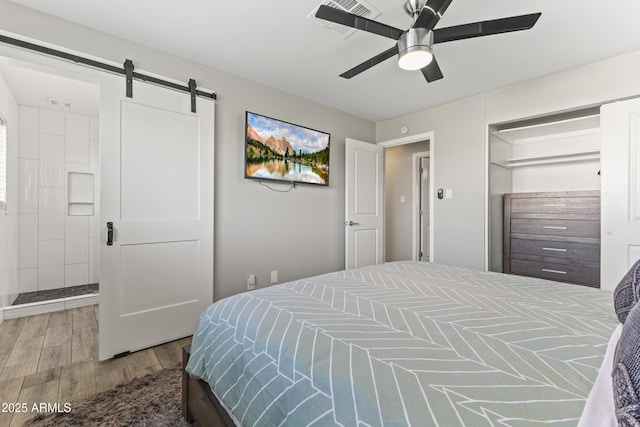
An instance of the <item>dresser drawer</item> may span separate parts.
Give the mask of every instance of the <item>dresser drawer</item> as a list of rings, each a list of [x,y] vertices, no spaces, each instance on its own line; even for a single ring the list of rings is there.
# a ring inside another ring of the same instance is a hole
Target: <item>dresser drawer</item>
[[[600,194],[596,191],[591,192],[582,192],[579,196],[573,197],[566,193],[562,196],[557,196],[547,193],[534,193],[530,195],[526,193],[516,193],[507,195],[510,201],[512,213],[541,213],[564,214],[571,214],[600,215]]]
[[[549,219],[553,220],[557,219],[572,220],[583,220],[600,221],[600,213],[558,213],[536,212],[511,212],[509,216],[513,219]]]
[[[582,284],[598,287],[600,279],[600,269],[559,264],[547,263],[531,261],[511,259],[511,274],[542,278],[563,282]]]
[[[531,219],[511,218],[511,233],[543,235],[566,236],[595,237],[600,237],[600,222],[587,220],[563,220],[559,219],[555,220],[547,219]]]
[[[600,197],[592,197],[546,197],[514,198],[511,199],[511,210],[512,214],[525,213],[544,213],[560,215],[567,214],[594,215],[599,218],[600,212]]]
[[[567,242],[562,242],[546,240],[539,240],[517,239],[511,238],[511,251],[512,255],[518,253],[545,257],[564,258],[572,260],[587,260],[600,262],[600,245],[596,244],[590,244]]]
[[[548,264],[555,264],[565,266],[563,267],[570,266],[582,268],[583,267],[598,269],[600,268],[600,260],[596,260],[563,258],[548,256],[519,253],[511,253],[511,260],[517,260],[537,262],[547,265]]]

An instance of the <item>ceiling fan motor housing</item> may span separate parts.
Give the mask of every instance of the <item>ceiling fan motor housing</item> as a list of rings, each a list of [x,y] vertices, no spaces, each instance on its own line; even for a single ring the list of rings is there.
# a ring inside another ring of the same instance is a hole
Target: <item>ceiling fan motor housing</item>
[[[409,30],[402,34],[398,40],[398,55],[400,59],[407,54],[417,51],[432,53],[432,47],[434,38],[433,31],[422,28],[410,28]]]

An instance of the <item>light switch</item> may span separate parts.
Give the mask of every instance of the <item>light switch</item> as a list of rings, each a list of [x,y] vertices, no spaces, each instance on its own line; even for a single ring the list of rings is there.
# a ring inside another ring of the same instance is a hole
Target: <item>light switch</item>
[[[445,192],[445,198],[448,199],[452,199],[452,189],[446,189]]]
[[[403,194],[401,197],[400,195],[400,203],[403,204],[406,202],[406,198]]]

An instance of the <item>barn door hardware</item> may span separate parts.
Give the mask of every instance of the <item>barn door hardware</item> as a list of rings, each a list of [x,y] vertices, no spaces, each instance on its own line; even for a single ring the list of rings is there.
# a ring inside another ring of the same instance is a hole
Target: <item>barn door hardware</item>
[[[190,89],[191,105],[191,111],[192,113],[196,113],[196,89],[197,85],[195,80],[194,79],[190,79],[188,83],[189,91]]]
[[[126,77],[126,96],[132,98],[132,83],[134,79],[179,91],[190,93],[191,99],[192,111],[195,112],[195,96],[216,100],[217,96],[215,92],[209,93],[196,89],[195,80],[191,79],[188,86],[180,84],[143,74],[134,71],[134,65],[132,60],[127,59],[124,63],[123,68],[70,53],[3,35],[0,35],[0,43],[4,43],[10,45],[44,54],[75,63]]]
[[[124,66],[126,81],[126,97],[131,98],[133,97],[133,91],[132,87],[133,83],[133,75],[134,65],[132,60],[128,59],[124,62]]]

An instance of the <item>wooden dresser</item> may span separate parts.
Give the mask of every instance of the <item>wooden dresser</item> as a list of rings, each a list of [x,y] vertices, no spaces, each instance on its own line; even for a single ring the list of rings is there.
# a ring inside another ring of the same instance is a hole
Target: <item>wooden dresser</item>
[[[503,271],[507,273],[540,278],[595,287],[600,287],[600,191],[576,191],[567,192],[511,193],[504,195],[504,220]]]

